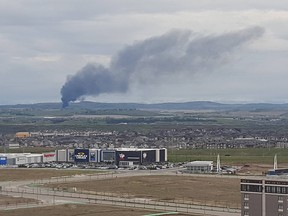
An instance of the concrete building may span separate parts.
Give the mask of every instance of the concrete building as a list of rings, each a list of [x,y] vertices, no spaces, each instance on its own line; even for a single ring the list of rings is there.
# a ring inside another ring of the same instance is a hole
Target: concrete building
[[[186,172],[191,173],[208,173],[212,172],[213,168],[213,161],[192,161],[194,162],[190,162],[186,164],[186,168],[187,168]]]
[[[55,151],[56,159],[57,162],[65,162],[88,163],[99,163],[103,162],[117,165],[121,164],[138,165],[144,165],[153,163],[166,162],[167,160],[167,149],[163,148],[159,149],[121,148],[115,149],[89,149],[78,148],[74,149],[64,149]]]
[[[167,149],[147,149],[127,148],[116,149],[116,162],[115,160],[116,165],[122,164],[126,162],[133,162],[133,165],[145,165],[153,163],[166,162],[167,160]]]
[[[16,149],[20,148],[20,147],[19,143],[10,143],[5,146],[9,149]]]
[[[278,177],[268,178],[263,179],[259,178],[247,179],[241,179],[241,216],[281,216],[288,215],[288,179]]]
[[[42,162],[44,163],[56,161],[56,154],[53,152],[49,153],[44,153],[42,154],[43,158],[42,156]]]
[[[7,165],[7,157],[3,156],[0,156],[0,166],[4,166]]]
[[[105,149],[107,150],[101,150],[100,156],[101,154],[100,162],[110,163],[114,163],[116,161],[115,156],[116,158],[116,151],[112,149],[111,150]]]
[[[62,150],[57,150],[55,151],[56,157],[56,161],[59,162],[67,162],[68,160],[68,149],[60,149]]]
[[[43,154],[39,154],[23,153],[1,153],[0,156],[1,160],[0,165],[22,165],[27,164],[38,163],[47,162],[47,160],[51,161],[55,161],[55,155],[54,153],[48,154],[47,153]],[[54,154],[54,157],[52,157],[52,154]],[[49,160],[48,158],[49,156]]]
[[[17,132],[15,135],[16,138],[25,138],[30,137],[30,133],[28,132]]]

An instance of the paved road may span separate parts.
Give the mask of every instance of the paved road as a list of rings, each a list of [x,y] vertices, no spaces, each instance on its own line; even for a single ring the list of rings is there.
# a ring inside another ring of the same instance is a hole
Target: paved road
[[[82,175],[71,177],[66,177],[26,181],[0,182],[0,186],[2,186],[2,194],[5,194],[13,196],[21,196],[21,197],[37,199],[42,201],[42,205],[51,205],[67,203],[99,204],[103,204],[139,208],[152,209],[166,211],[174,211],[186,213],[191,213],[203,215],[222,216],[240,216],[240,210],[236,209],[230,209],[218,207],[195,205],[187,203],[178,203],[154,201],[149,199],[130,198],[126,198],[108,195],[108,194],[103,195],[95,194],[83,194],[75,192],[54,191],[48,188],[33,187],[33,185],[38,184],[61,182],[67,182],[91,180],[104,179],[119,177],[154,175],[176,175],[176,170],[169,170],[159,170],[155,171],[139,170],[115,172],[103,174],[91,175]],[[26,206],[18,206],[18,208],[22,208]],[[186,174],[177,174],[178,175],[192,175]],[[222,178],[223,176],[219,175],[217,177]],[[27,205],[27,207],[36,207]],[[207,177],[207,175],[199,175],[203,176]],[[216,177],[214,174],[213,177]]]

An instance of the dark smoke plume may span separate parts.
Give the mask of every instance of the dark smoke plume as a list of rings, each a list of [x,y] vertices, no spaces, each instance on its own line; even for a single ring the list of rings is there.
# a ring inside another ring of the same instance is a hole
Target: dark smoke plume
[[[259,37],[264,33],[264,29],[260,27],[253,27],[242,30],[219,35],[197,36],[190,31],[178,30],[169,32],[161,36],[153,37],[133,44],[122,49],[117,55],[112,58],[110,66],[106,68],[100,65],[87,65],[74,75],[68,78],[61,90],[63,107],[68,106],[70,101],[75,101],[84,96],[96,96],[102,93],[107,93],[124,92],[128,91],[130,84],[134,81],[146,83],[157,80],[156,78],[160,78],[166,76],[173,76],[173,74],[191,74],[211,68],[221,64],[233,50],[243,44]]]

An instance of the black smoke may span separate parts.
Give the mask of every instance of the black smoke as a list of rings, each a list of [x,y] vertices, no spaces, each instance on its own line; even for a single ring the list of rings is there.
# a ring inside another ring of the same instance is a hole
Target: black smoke
[[[233,50],[247,42],[258,38],[264,33],[264,29],[260,27],[254,27],[227,33],[220,35],[212,35],[200,36],[189,31],[183,30],[178,30],[172,31],[160,36],[154,37],[141,41],[135,43],[122,49],[119,53],[112,58],[110,66],[106,69],[105,66],[88,64],[74,75],[69,77],[61,90],[63,107],[68,106],[70,101],[75,101],[84,96],[96,96],[102,93],[113,93],[118,92],[123,93],[128,91],[131,83],[136,81],[144,83],[153,82],[160,79],[165,76],[172,76],[176,74],[192,74],[201,71],[205,71],[210,68],[215,67],[223,63]]]

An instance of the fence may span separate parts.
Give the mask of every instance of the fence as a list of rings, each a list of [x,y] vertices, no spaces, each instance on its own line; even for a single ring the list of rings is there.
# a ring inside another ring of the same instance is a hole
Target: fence
[[[65,183],[72,182],[76,180],[79,181],[83,180],[84,181],[90,181],[117,178],[117,173],[111,173],[103,173],[91,174],[83,176],[79,176],[78,178],[74,179],[68,176],[58,177],[54,177],[47,179],[35,180],[33,184],[37,185],[40,184]],[[189,199],[181,198],[177,200],[170,200],[166,202],[173,203],[178,203],[183,204],[196,205],[210,207],[218,207],[228,209],[240,209],[241,207],[240,203],[238,204],[233,204],[225,202],[217,201],[218,200],[212,201],[208,201],[209,199],[205,201],[200,201]],[[68,192],[76,192],[82,194],[86,194],[101,195],[113,197],[132,198],[136,196],[129,194],[124,194],[104,192],[87,191],[77,188],[77,192],[75,189],[71,188],[59,187],[61,188],[54,188],[53,190]],[[181,176],[198,177],[207,177],[207,174],[177,174],[176,172],[171,175]],[[213,178],[235,178],[239,179],[243,177],[240,176],[226,175],[213,175]],[[151,175],[151,172],[141,172],[141,173],[133,173],[133,176],[137,176],[137,174],[140,176],[147,175]],[[163,173],[163,175],[167,175],[167,173]],[[128,176],[130,173],[125,174]],[[159,175],[159,172],[156,173]],[[143,197],[145,196],[143,193]]]
[[[24,188],[18,188],[7,188],[2,189],[1,194],[8,195],[18,194],[18,196],[24,197],[28,195],[33,195],[33,198],[40,199],[50,197],[50,205],[55,204],[55,200],[60,196],[62,201],[65,198],[71,202],[79,202],[89,204],[103,204],[120,206],[149,209],[171,211],[181,212],[188,213],[199,213],[204,214],[210,211],[216,213],[218,212],[220,215],[225,212],[225,215],[238,215],[241,211],[238,209],[226,208],[214,206],[202,205],[196,205],[192,203],[184,202],[169,202],[154,200],[134,198],[127,195],[119,196],[104,193],[100,194],[91,194],[83,192],[70,192],[60,191],[44,188],[32,188],[28,187]],[[34,205],[45,205],[42,203],[34,203]],[[33,204],[29,204],[29,206]]]

